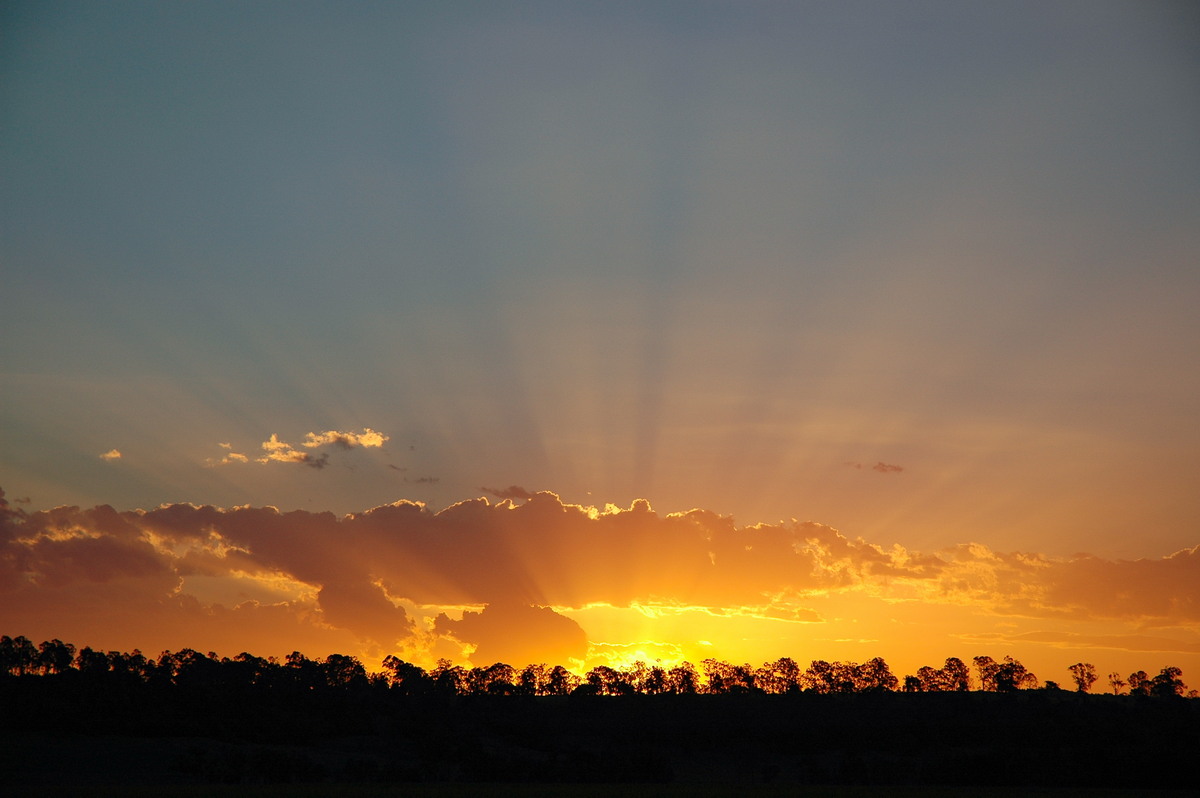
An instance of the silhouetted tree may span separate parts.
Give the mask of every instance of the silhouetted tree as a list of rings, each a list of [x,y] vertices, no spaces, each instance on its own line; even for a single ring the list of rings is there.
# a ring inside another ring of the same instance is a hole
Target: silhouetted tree
[[[835,692],[837,678],[832,664],[823,660],[813,660],[800,678],[805,690],[821,693]]]
[[[942,670],[944,683],[950,691],[969,691],[969,671],[967,665],[960,659],[956,657],[950,657],[945,660]]]
[[[37,660],[39,670],[45,674],[56,674],[70,670],[74,661],[76,650],[74,645],[64,643],[58,639],[41,642],[38,648],[39,652]]]
[[[438,660],[437,665],[430,673],[430,677],[434,684],[437,692],[447,695],[461,695],[467,692],[468,676],[464,668],[453,664],[450,660],[443,658]]]
[[[596,695],[628,695],[634,693],[634,688],[625,674],[611,667],[600,665],[589,671],[585,678],[584,685],[588,688],[587,692]]]
[[[1090,663],[1076,663],[1068,668],[1076,685],[1077,692],[1088,692],[1098,677],[1094,666]]]
[[[474,694],[506,695],[516,693],[515,678],[515,670],[509,665],[502,663],[496,663],[485,668],[473,668],[467,674],[467,691]]]
[[[221,659],[221,669],[224,675],[223,680],[239,685],[248,686],[271,683],[272,673],[276,666],[268,660],[253,655],[247,652],[243,652],[231,659]]]
[[[365,668],[357,658],[351,656],[336,654],[332,654],[327,656],[320,666],[326,685],[333,688],[342,688],[361,687],[367,685],[367,679]]]
[[[79,672],[91,675],[108,673],[110,669],[110,661],[107,655],[101,651],[96,651],[86,646],[79,650],[76,658],[75,665]]]
[[[1150,694],[1151,682],[1150,678],[1145,671],[1140,670],[1130,674],[1128,678],[1129,694],[1146,696]]]
[[[982,690],[997,692],[1009,692],[1021,689],[1031,689],[1037,686],[1037,680],[1035,675],[1027,671],[1021,663],[1010,656],[1006,656],[1002,662],[998,662],[987,656],[977,656],[973,660],[978,672]]]
[[[540,695],[545,695],[545,687],[548,675],[545,663],[527,665],[517,677],[516,686],[518,694],[535,696]]]
[[[1183,695],[1187,688],[1180,678],[1183,673],[1180,668],[1173,666],[1163,667],[1160,673],[1150,680],[1150,694],[1156,697],[1174,697]]]
[[[155,681],[156,664],[144,656],[140,650],[135,649],[131,652],[108,651],[107,655],[109,671],[120,681],[127,684],[148,683]]]
[[[1120,695],[1123,689],[1127,686],[1127,682],[1123,679],[1121,677],[1119,673],[1114,671],[1109,674],[1108,678],[1110,686],[1114,695]]]
[[[294,651],[286,656],[282,670],[282,676],[292,687],[305,691],[311,691],[319,689],[327,684],[327,679],[321,663],[308,658],[298,651]]]
[[[695,695],[699,690],[699,676],[693,664],[687,661],[683,661],[678,665],[670,669],[667,673],[667,691],[674,694],[687,695]]]
[[[555,665],[548,674],[545,689],[545,694],[559,696],[568,695],[580,685],[580,678],[561,665]]]
[[[793,659],[784,657],[773,662],[767,662],[755,672],[755,683],[758,688],[765,692],[773,694],[779,694],[798,691],[801,672],[798,665]]]
[[[893,691],[897,688],[898,682],[897,678],[892,674],[888,665],[882,658],[876,657],[864,663],[855,667],[855,688],[857,692],[872,692]]]
[[[754,670],[748,665],[732,665],[709,657],[701,663],[705,673],[705,691],[713,694],[736,693],[745,693],[754,689]]]
[[[22,676],[36,668],[38,660],[38,650],[30,640],[22,635],[12,638],[5,635],[0,640],[0,668],[6,673],[17,676]]]
[[[433,684],[430,678],[423,669],[416,665],[402,660],[392,655],[390,655],[383,660],[382,665],[387,672],[392,689],[398,691],[403,695],[420,695],[429,692]]]
[[[668,685],[667,672],[660,666],[656,665],[650,667],[643,680],[641,686],[641,690],[647,694],[660,694],[668,691]]]
[[[216,687],[221,681],[220,660],[214,652],[205,654],[190,648],[185,648],[173,654],[165,652],[160,656],[159,667],[168,667],[176,685],[198,688]]]

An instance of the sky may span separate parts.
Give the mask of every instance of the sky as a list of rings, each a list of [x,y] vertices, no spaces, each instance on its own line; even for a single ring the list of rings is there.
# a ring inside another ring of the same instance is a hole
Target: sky
[[[404,2],[14,2],[0,12],[0,632],[116,649],[211,648],[220,652],[402,654],[418,662],[564,659],[576,665],[634,660],[887,659],[898,672],[974,654],[1017,655],[1042,677],[1067,681],[1066,666],[1082,659],[1117,671],[1177,664],[1200,683],[1200,77],[1200,14],[1187,2]]]

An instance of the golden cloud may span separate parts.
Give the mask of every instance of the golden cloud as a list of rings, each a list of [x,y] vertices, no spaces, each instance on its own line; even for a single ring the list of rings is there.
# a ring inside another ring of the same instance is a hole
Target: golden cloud
[[[844,593],[891,601],[973,607],[990,613],[1064,619],[1120,619],[1141,624],[1171,624],[1195,631],[1200,619],[1200,547],[1145,561],[1106,560],[1084,555],[1063,559],[967,544],[932,554],[878,546],[811,521],[737,526],[731,518],[702,510],[659,516],[646,502],[604,510],[565,503],[544,491],[520,503],[472,499],[436,512],[406,500],[352,515],[173,504],[146,511],[67,507],[27,514],[0,499],[0,626],[25,631],[33,618],[45,624],[45,636],[82,636],[72,632],[87,617],[94,628],[120,623],[132,630],[178,635],[170,624],[188,619],[204,628],[215,612],[228,621],[288,617],[286,628],[308,640],[351,639],[368,648],[434,651],[439,639],[512,664],[587,656],[588,636],[566,614],[600,605],[622,608],[652,625],[678,617],[794,628],[836,619],[814,609],[815,601]],[[291,586],[290,592],[254,591],[259,600],[230,607],[201,602],[188,592],[188,578],[216,597],[220,580]],[[472,606],[457,621],[443,615],[427,625],[415,623],[403,607]]]
[[[378,448],[391,438],[368,428],[364,428],[361,433],[330,431],[318,433],[308,432],[303,446],[307,448],[313,448],[326,445],[336,445],[345,448],[363,447]]]
[[[329,446],[343,449],[364,448],[379,448],[391,438],[370,428],[365,428],[360,432],[346,432],[331,430],[318,433],[307,432],[301,449],[279,438],[278,434],[272,433],[268,439],[259,445],[264,454],[255,458],[255,462],[265,464],[274,462],[306,465],[318,469],[324,468],[328,463],[328,453],[315,454],[303,450]],[[217,445],[226,451],[220,459],[208,458],[205,462],[209,467],[249,462],[250,458],[245,454],[234,451],[232,443],[222,442]]]

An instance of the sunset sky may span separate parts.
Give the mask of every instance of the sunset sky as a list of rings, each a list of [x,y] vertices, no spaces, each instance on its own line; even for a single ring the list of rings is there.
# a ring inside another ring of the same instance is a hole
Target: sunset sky
[[[589,664],[648,660],[887,659],[899,676],[951,656],[1017,656],[1042,678],[1068,682],[1067,664],[1090,660],[1103,672],[1178,665],[1200,687],[1200,12],[1189,2],[64,2],[16,0],[0,8],[0,630],[106,648],[328,653],[434,661]]]

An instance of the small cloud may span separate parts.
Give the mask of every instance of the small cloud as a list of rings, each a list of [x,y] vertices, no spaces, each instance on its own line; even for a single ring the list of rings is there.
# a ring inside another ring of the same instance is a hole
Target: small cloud
[[[881,461],[870,467],[870,469],[880,473],[898,473],[904,471],[903,467],[898,465],[885,463]],[[854,461],[846,461],[842,465],[863,471],[864,467],[862,463]]]
[[[232,444],[227,442],[218,443],[218,446],[227,452],[218,460],[211,458],[207,458],[205,462],[206,466],[211,467],[227,465],[234,463],[245,463],[249,461],[248,456],[232,450]]]
[[[503,489],[495,489],[481,486],[480,490],[501,499],[531,499],[535,494],[517,485],[511,485],[507,488]]]
[[[386,465],[390,469],[399,472],[405,472],[409,469],[406,467],[400,467],[390,463]]]
[[[279,440],[278,436],[273,433],[268,440],[262,443],[261,447],[266,454],[256,460],[260,463],[276,462],[305,464],[313,458],[307,453],[296,449],[289,443]]]
[[[330,430],[319,433],[310,432],[306,434],[306,440],[302,445],[306,448],[314,448],[325,445],[335,445],[347,449],[358,447],[378,448],[391,438],[368,428],[364,428],[361,433],[345,432]]]
[[[264,453],[253,461],[264,464],[273,462],[299,464],[318,469],[324,468],[330,462],[328,453],[314,454],[303,449],[313,449],[324,446],[335,446],[342,449],[351,449],[360,447],[371,448],[381,447],[390,437],[365,427],[360,433],[329,430],[318,433],[308,432],[301,449],[282,439],[274,433],[260,445]],[[226,452],[219,460],[208,458],[205,465],[216,466],[249,462],[251,458],[245,454],[234,451],[232,443],[222,442],[217,445]]]
[[[122,453],[115,448],[112,449],[99,455],[100,459],[107,461],[112,461],[122,459]]]
[[[424,476],[411,479],[405,478],[404,482],[415,484],[434,484],[439,482],[440,478],[431,476]]]

